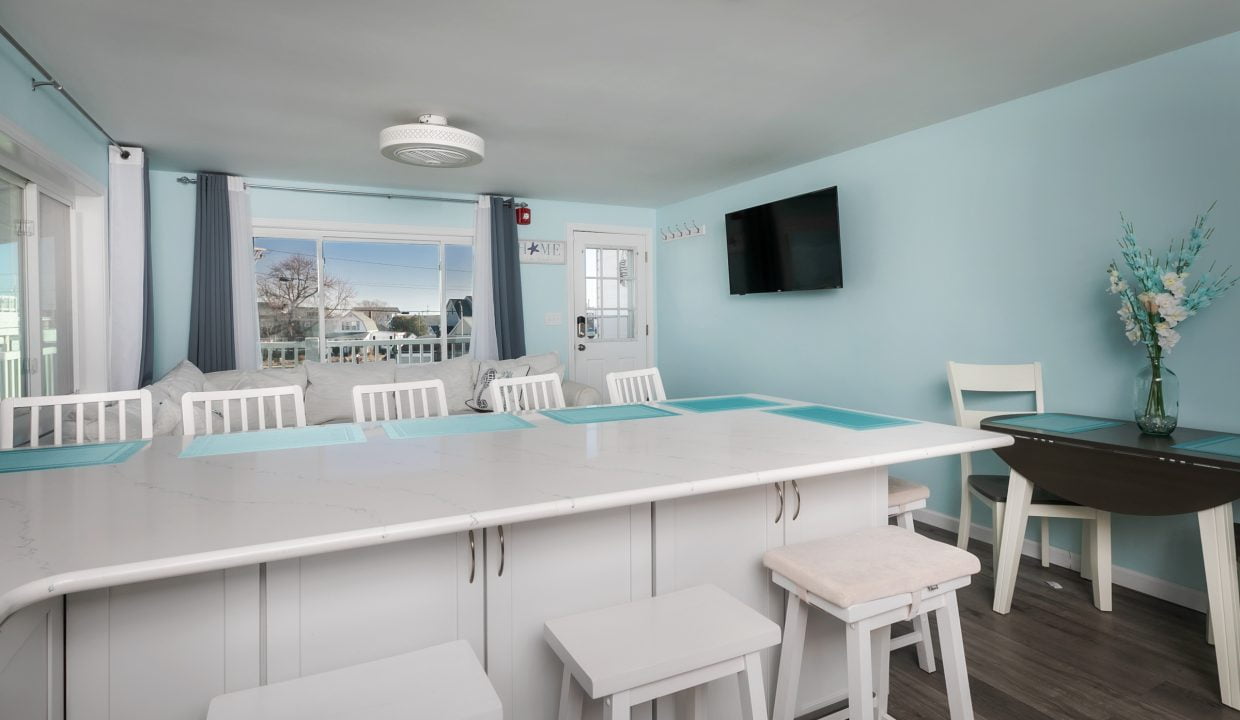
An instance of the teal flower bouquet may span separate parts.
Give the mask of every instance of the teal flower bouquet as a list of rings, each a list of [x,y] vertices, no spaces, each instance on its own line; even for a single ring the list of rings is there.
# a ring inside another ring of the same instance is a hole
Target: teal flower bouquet
[[[1119,314],[1129,341],[1145,346],[1149,362],[1139,375],[1134,387],[1134,417],[1143,432],[1154,435],[1170,435],[1178,423],[1178,379],[1163,360],[1181,338],[1177,327],[1217,299],[1236,283],[1237,279],[1228,277],[1230,268],[1217,275],[1211,275],[1212,267],[1196,278],[1192,278],[1191,268],[1214,232],[1205,226],[1213,206],[1203,214],[1198,216],[1187,238],[1172,242],[1165,255],[1155,255],[1153,251],[1138,247],[1134,234],[1134,226],[1121,216],[1123,235],[1118,241],[1123,259],[1135,282],[1131,286],[1114,261],[1109,267],[1110,293],[1120,297]]]

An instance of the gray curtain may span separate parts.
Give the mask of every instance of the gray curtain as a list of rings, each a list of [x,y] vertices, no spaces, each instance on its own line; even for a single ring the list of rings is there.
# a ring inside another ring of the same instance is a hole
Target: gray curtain
[[[144,152],[143,160],[144,234],[143,316],[142,345],[140,364],[139,387],[145,387],[153,382],[154,364],[154,311],[152,287],[151,220],[149,163]]]
[[[526,355],[519,255],[513,198],[491,197],[492,274],[495,322],[499,359],[513,359]]]
[[[188,359],[204,372],[234,369],[236,363],[233,328],[231,246],[227,176],[216,173],[198,173],[196,186],[197,196],[194,260]]]

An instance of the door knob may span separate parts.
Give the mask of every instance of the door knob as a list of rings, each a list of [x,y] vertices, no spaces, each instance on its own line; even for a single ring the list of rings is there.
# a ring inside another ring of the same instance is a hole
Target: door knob
[[[577,350],[579,351],[583,351],[587,348],[585,344],[580,344],[580,342],[577,346]]]

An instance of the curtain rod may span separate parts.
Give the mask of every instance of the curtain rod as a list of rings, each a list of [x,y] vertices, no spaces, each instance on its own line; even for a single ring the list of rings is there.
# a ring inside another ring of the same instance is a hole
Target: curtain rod
[[[477,200],[471,199],[377,192],[313,188],[290,186],[279,186],[245,183],[246,189],[258,189],[313,193],[335,194],[340,195],[371,197],[379,197],[387,199],[400,199],[457,203],[476,204]],[[198,180],[185,176],[179,176],[176,181],[182,184],[195,184]],[[514,203],[514,207],[527,207],[526,203]]]
[[[67,101],[107,139],[111,145],[118,149],[122,158],[127,160],[130,156],[130,152],[110,135],[71,95],[4,27],[0,24],[0,34],[46,79],[42,81],[31,78],[32,91],[37,91],[40,87],[49,86],[60,92]]]

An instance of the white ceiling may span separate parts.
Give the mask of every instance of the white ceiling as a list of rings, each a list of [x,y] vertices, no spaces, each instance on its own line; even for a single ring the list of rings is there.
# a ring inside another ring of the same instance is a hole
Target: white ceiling
[[[0,20],[120,141],[148,147],[155,167],[184,171],[210,169],[250,176],[446,191],[496,191],[526,196],[655,207],[1205,40],[1240,29],[1240,3],[1235,0],[641,0],[604,3],[576,0],[491,1],[463,0],[39,0],[0,3]],[[399,165],[378,155],[377,131],[427,112],[438,113],[487,139],[486,162],[467,169],[435,170]]]

